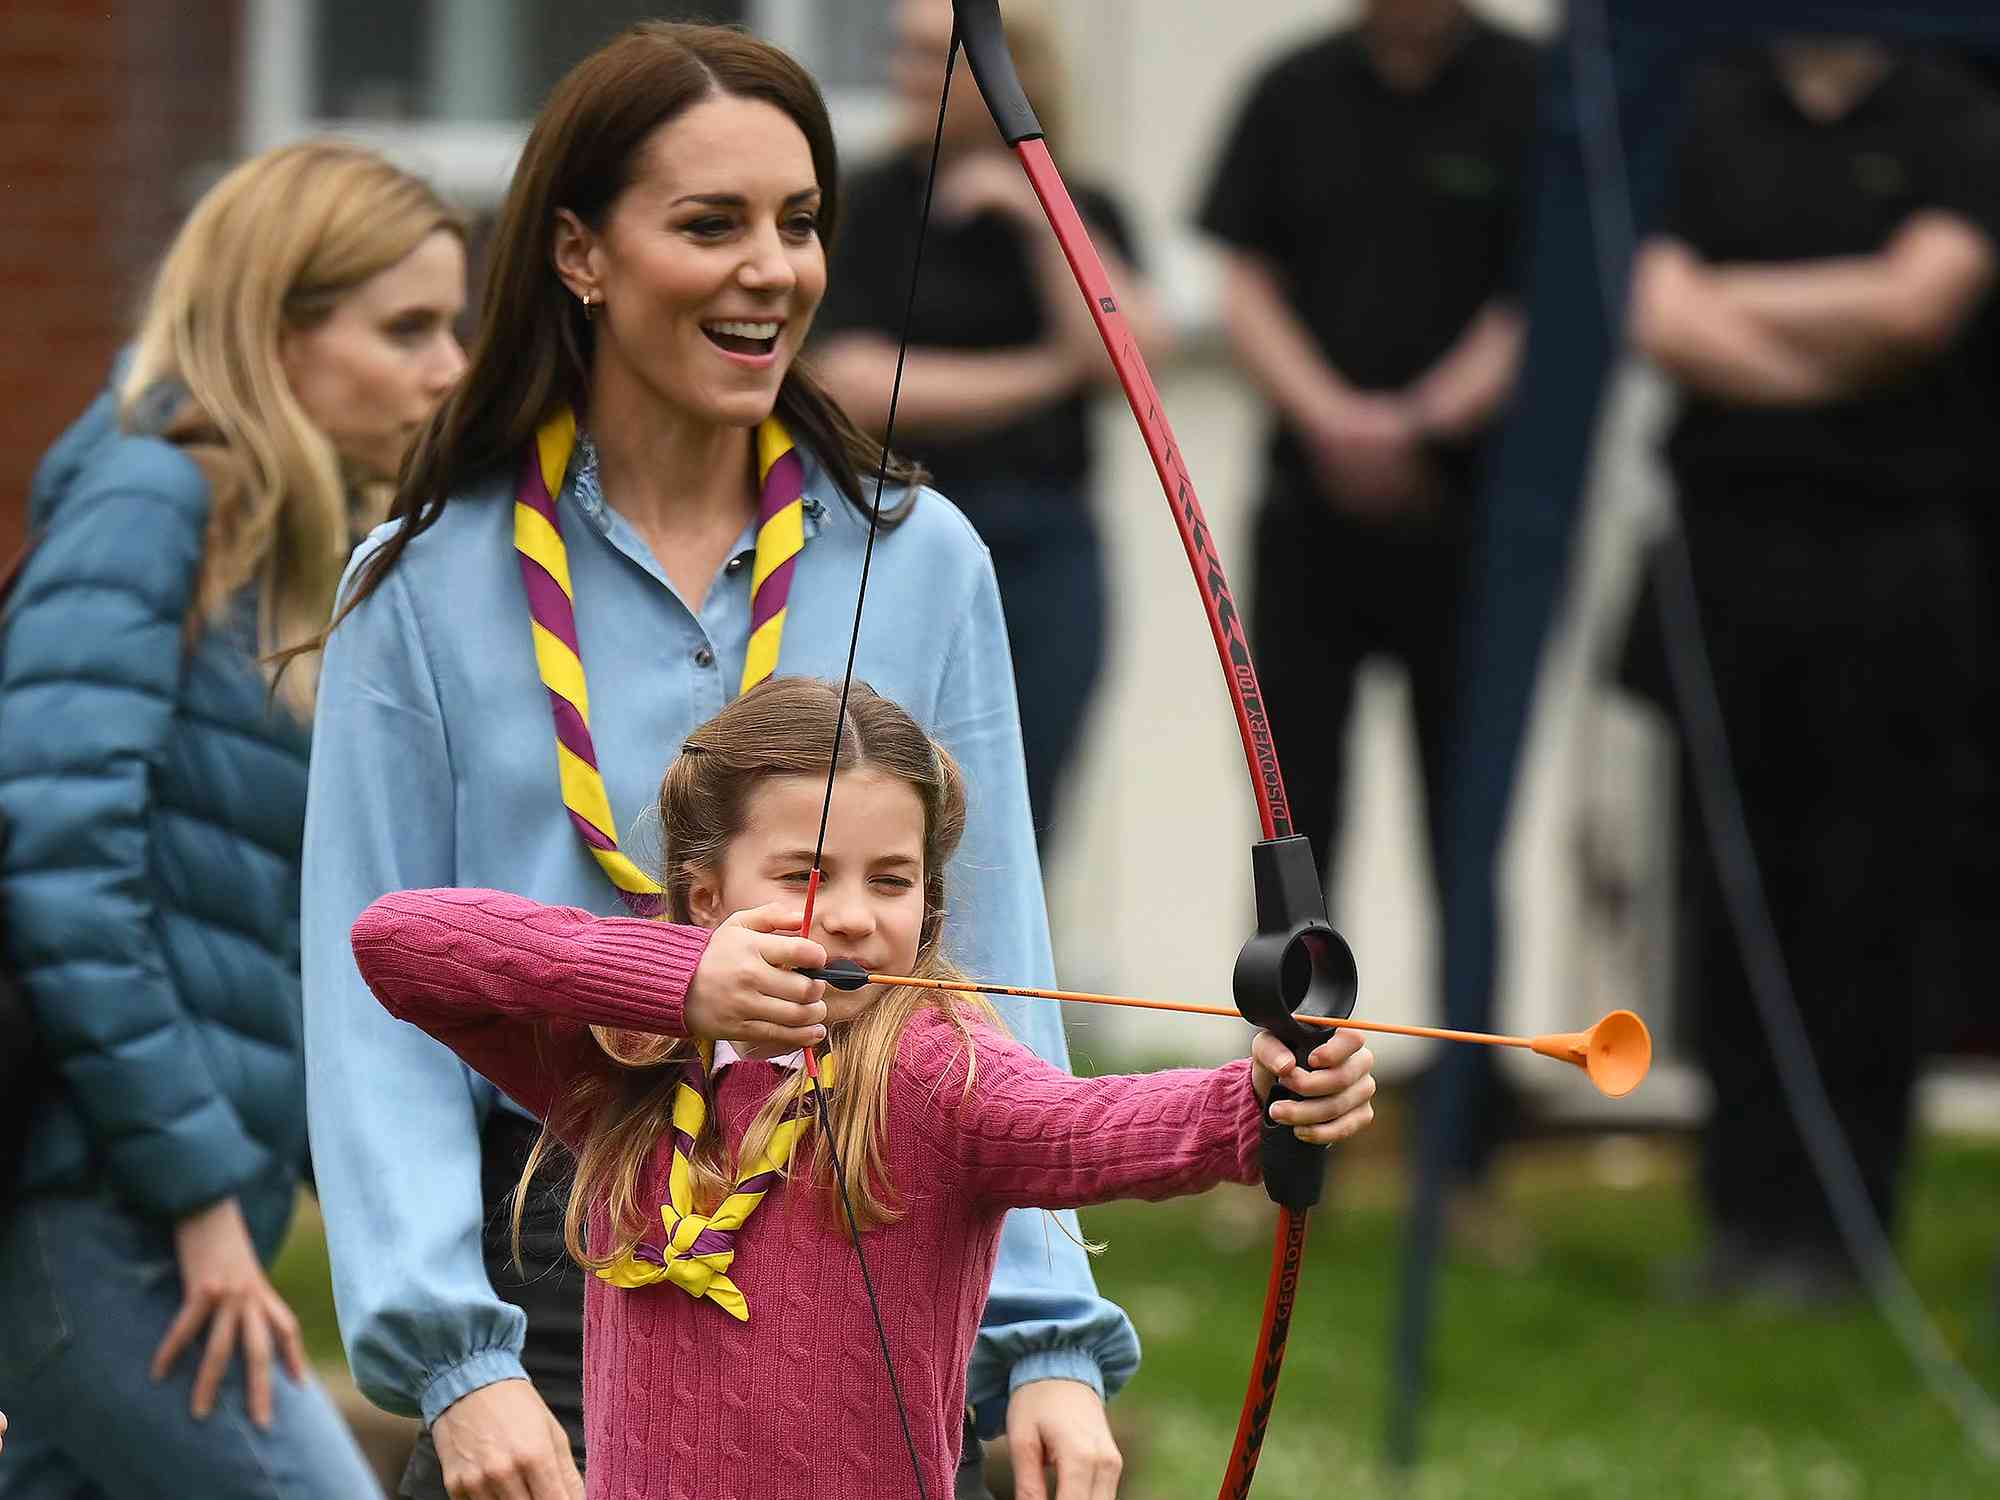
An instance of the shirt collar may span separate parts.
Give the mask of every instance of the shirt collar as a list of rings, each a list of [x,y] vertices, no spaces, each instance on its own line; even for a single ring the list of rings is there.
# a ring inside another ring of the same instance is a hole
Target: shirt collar
[[[1755,62],[1767,102],[1790,120],[1814,128],[1833,130],[1849,125],[1884,107],[1882,102],[1906,75],[1907,58],[1903,52],[1891,48],[1889,65],[1869,89],[1839,115],[1830,119],[1821,119],[1806,113],[1784,77],[1773,48],[1766,46],[1756,51]]]
[[[740,1052],[728,1040],[717,1040],[713,1046],[709,1072],[711,1077],[719,1074],[727,1067],[736,1062],[745,1060]],[[764,1060],[780,1070],[798,1071],[803,1065],[803,1050],[795,1050],[787,1054]]]
[[[612,511],[601,490],[598,450],[588,432],[579,430],[565,486],[579,511],[600,534],[609,535]],[[830,496],[838,498],[839,491],[813,453],[802,446],[798,448],[804,467],[802,532],[807,540],[817,535],[823,523]],[[746,528],[754,544],[755,518]]]

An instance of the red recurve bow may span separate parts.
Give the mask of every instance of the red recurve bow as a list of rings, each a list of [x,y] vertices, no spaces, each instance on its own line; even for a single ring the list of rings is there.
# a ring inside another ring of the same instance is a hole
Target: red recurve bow
[[[1044,142],[1042,129],[1020,85],[1002,25],[998,0],[954,0],[956,34],[995,122],[1025,171],[1090,310],[1153,460],[1204,604],[1239,728],[1264,837],[1252,847],[1258,929],[1239,954],[1234,975],[1235,999],[1246,1019],[1287,1041],[1303,1067],[1319,1036],[1295,1014],[1346,1017],[1352,1010],[1359,982],[1351,950],[1325,919],[1323,886],[1307,839],[1294,833],[1286,793],[1248,644],[1208,523],[1153,381],[1121,312],[1108,276]],[[1259,1342],[1234,1445],[1219,1494],[1226,1500],[1248,1496],[1274,1401],[1303,1260],[1308,1212],[1320,1195],[1326,1149],[1301,1143],[1289,1128],[1268,1124],[1263,1137],[1263,1180],[1280,1213]],[[1290,1094],[1274,1088],[1272,1102]]]
[[[990,113],[1023,167],[1087,303],[1150,451],[1204,603],[1241,734],[1264,837],[1251,849],[1258,928],[1238,954],[1233,977],[1234,998],[1245,1019],[1286,1041],[1303,1067],[1322,1036],[1298,1017],[1349,1017],[1359,985],[1352,952],[1326,921],[1323,887],[1307,838],[1296,835],[1249,648],[1211,533],[1157,391],[1121,311],[1107,274],[1043,140],[1041,127],[1020,85],[995,0],[954,0],[954,31],[944,87],[949,90],[951,63],[962,46]],[[1222,1500],[1243,1500],[1251,1488],[1275,1396],[1303,1261],[1308,1212],[1320,1197],[1327,1148],[1301,1143],[1289,1126],[1273,1126],[1267,1117],[1261,1142],[1263,1180],[1279,1214],[1259,1343],[1221,1493]],[[876,1325],[920,1496],[926,1489],[878,1308]],[[839,717],[843,721],[869,567],[864,561]],[[891,435],[909,329],[907,316],[888,417]],[[878,473],[867,555],[872,556],[883,478]],[[831,761],[820,835],[822,843],[836,779]],[[808,933],[820,859],[816,848],[804,929]],[[866,978],[857,971],[830,979],[847,987]],[[862,1249],[850,1207],[847,1222],[858,1255]],[[1269,1102],[1297,1097],[1274,1085]],[[836,1156],[835,1173],[845,1200],[846,1179]]]

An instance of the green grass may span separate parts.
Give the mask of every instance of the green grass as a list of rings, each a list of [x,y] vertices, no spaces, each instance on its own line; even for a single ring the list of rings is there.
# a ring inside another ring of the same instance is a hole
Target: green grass
[[[346,1367],[336,1319],[322,1222],[315,1199],[302,1191],[293,1223],[271,1271],[271,1279],[299,1319],[309,1358],[319,1366]]]
[[[1403,1484],[1381,1462],[1402,1218],[1393,1162],[1379,1156],[1345,1177],[1332,1207],[1317,1214],[1283,1381],[1260,1472],[1259,1495],[1428,1500],[1464,1496],[1591,1500],[1715,1497],[1767,1500],[1921,1500],[2000,1494],[2000,1471],[1976,1460],[1872,1310],[1812,1318],[1745,1309],[1686,1311],[1663,1304],[1652,1291],[1661,1264],[1698,1246],[1681,1148],[1629,1142],[1517,1152],[1504,1179],[1504,1200],[1539,1247],[1529,1269],[1507,1272],[1456,1256],[1443,1276],[1423,1465]],[[1086,1228],[1111,1246],[1097,1267],[1101,1289],[1130,1308],[1146,1345],[1143,1370],[1117,1404],[1134,1496],[1212,1494],[1234,1430],[1268,1263],[1269,1209],[1257,1194],[1232,1190],[1189,1202],[1093,1211]],[[2000,1386],[1993,1276],[2000,1245],[2000,1146],[1934,1143],[1918,1156],[1904,1252],[1919,1291],[1956,1352],[1989,1387]]]
[[[2000,1494],[2000,1469],[1981,1465],[1872,1309],[1814,1318],[1745,1309],[1686,1311],[1663,1304],[1652,1291],[1660,1265],[1700,1244],[1682,1144],[1632,1140],[1524,1148],[1509,1154],[1499,1200],[1537,1246],[1528,1268],[1506,1272],[1457,1255],[1443,1277],[1423,1464],[1405,1484],[1380,1459],[1401,1230],[1400,1166],[1389,1134],[1344,1163],[1329,1206],[1317,1213],[1283,1381],[1256,1492],[1260,1499],[1451,1500],[1933,1500]],[[1231,1189],[1180,1203],[1093,1210],[1086,1229],[1110,1245],[1096,1266],[1103,1291],[1130,1309],[1146,1346],[1143,1370],[1112,1409],[1128,1462],[1125,1500],[1212,1495],[1233,1434],[1268,1266],[1271,1211],[1259,1192]],[[1989,1389],[2000,1389],[1994,1257],[2000,1254],[2000,1142],[1930,1141],[1915,1158],[1902,1252],[1919,1292],[1953,1349]],[[305,1214],[276,1271],[319,1359],[339,1360],[316,1220]]]

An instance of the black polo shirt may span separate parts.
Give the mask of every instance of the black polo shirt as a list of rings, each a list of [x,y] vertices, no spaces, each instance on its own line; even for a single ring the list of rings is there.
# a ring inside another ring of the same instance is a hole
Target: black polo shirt
[[[1438,361],[1494,295],[1512,290],[1534,125],[1538,54],[1532,44],[1468,16],[1460,45],[1424,90],[1403,93],[1381,80],[1357,30],[1345,30],[1278,59],[1255,83],[1223,147],[1197,222],[1232,247],[1257,253],[1275,268],[1296,313],[1344,380],[1367,389],[1400,389]],[[1270,460],[1281,477],[1312,483],[1303,452],[1280,424],[1273,437]]]
[[[1916,56],[1901,59],[1865,98],[1837,120],[1814,121],[1799,110],[1767,52],[1711,62],[1694,79],[1668,231],[1713,264],[1800,261],[1877,253],[1913,213],[1943,209],[1971,223],[2000,246],[2000,101],[1953,63]],[[1951,351],[1858,398],[1807,407],[1748,407],[1688,395],[1670,436],[1667,455],[1684,492],[1696,504],[1739,505],[1745,482],[1894,502],[1962,496],[1977,480],[1986,429],[1996,418],[1984,399],[1991,382],[1975,378],[1969,338]]]
[[[1013,220],[988,212],[955,225],[932,220],[925,242],[911,330],[912,345],[992,352],[1031,346],[1046,337],[1049,327],[1028,242]],[[900,153],[847,176],[842,183],[841,226],[829,260],[828,291],[815,324],[816,338],[854,329],[897,338],[901,334],[926,175],[925,164]],[[1073,391],[992,430],[948,438],[899,438],[896,447],[925,463],[941,492],[1018,480],[1080,490],[1088,479],[1092,458],[1086,398]],[[1071,193],[1094,236],[1100,231],[1126,260],[1137,263],[1125,221],[1109,198],[1094,189],[1072,184]]]

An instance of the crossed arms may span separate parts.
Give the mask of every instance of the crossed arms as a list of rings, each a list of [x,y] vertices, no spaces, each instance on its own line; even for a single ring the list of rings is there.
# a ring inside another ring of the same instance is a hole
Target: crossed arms
[[[1911,215],[1876,254],[1764,264],[1708,263],[1679,239],[1657,238],[1643,248],[1634,270],[1631,333],[1636,344],[1669,374],[1703,396],[1739,404],[1775,406],[1820,404],[1860,395],[1945,352],[1961,332],[1993,282],[1997,264],[1994,243],[1967,221],[1946,211],[1924,210]]]

